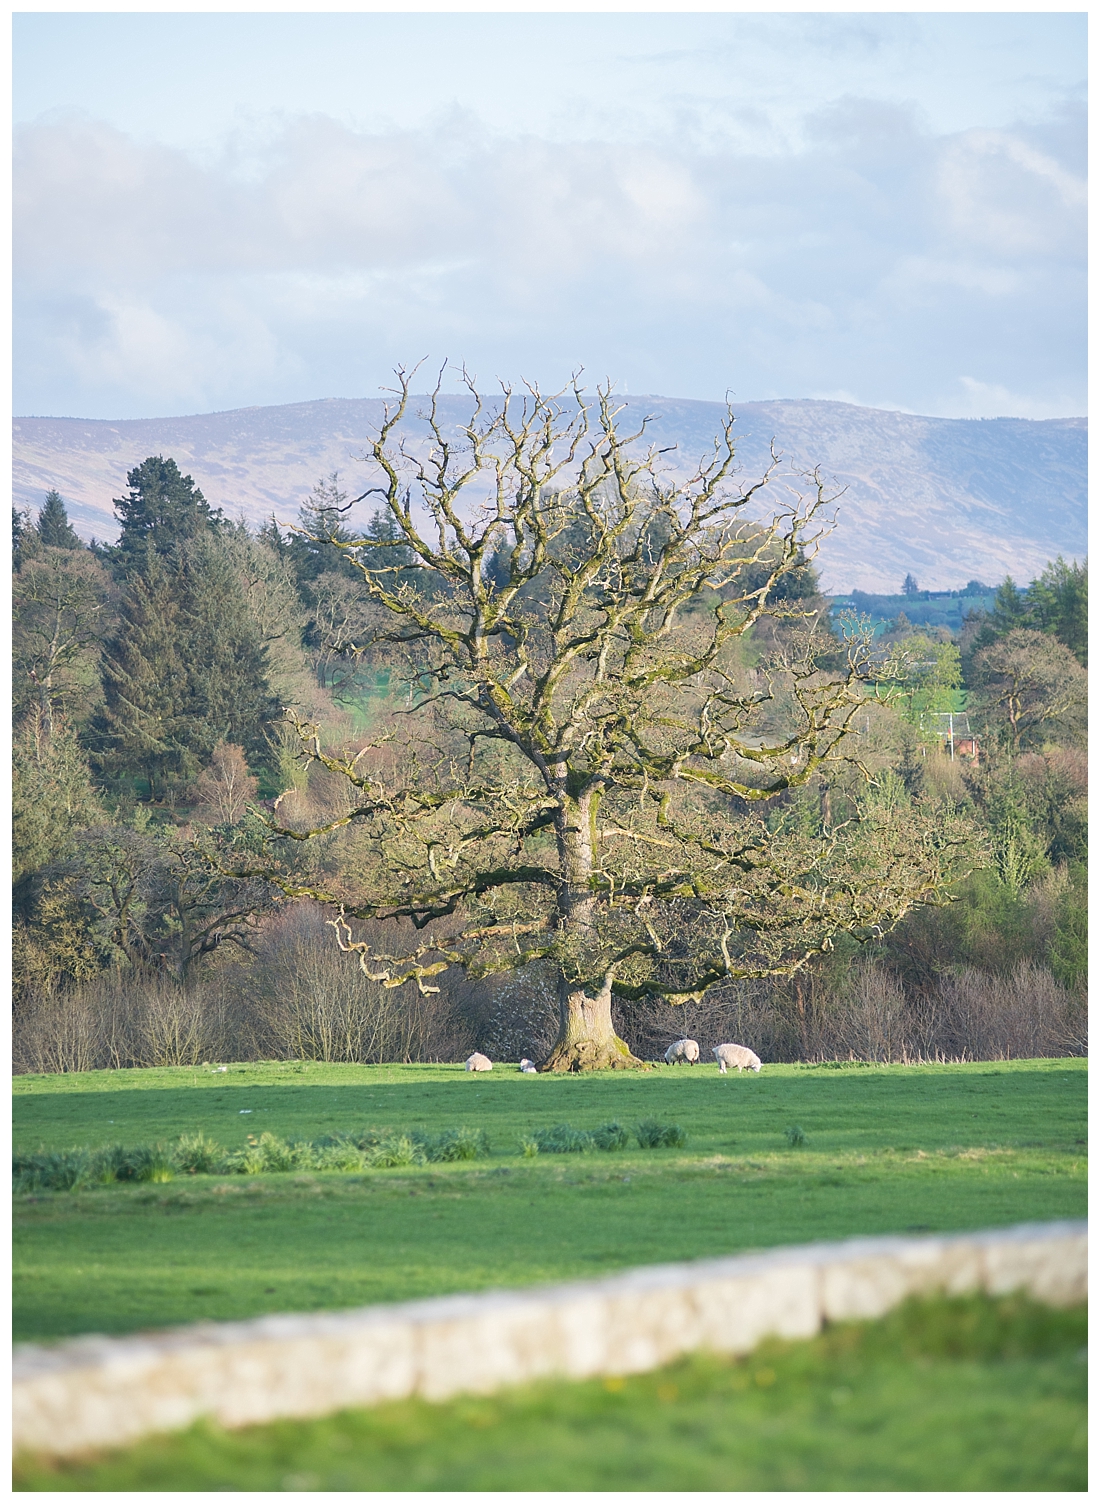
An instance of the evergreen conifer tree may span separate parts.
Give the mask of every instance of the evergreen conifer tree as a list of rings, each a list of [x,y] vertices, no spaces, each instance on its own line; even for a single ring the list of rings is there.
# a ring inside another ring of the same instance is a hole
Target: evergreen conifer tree
[[[102,738],[104,767],[116,775],[137,774],[148,780],[150,799],[162,800],[174,787],[192,781],[220,741],[240,744],[255,761],[267,751],[266,729],[278,716],[279,706],[270,688],[267,646],[261,638],[228,536],[210,533],[178,545],[169,560],[148,549],[142,566],[130,574],[120,612],[118,629],[105,654],[103,675],[106,704]]]
[[[1068,563],[1060,556],[1052,563],[1048,563],[1040,576],[1031,582],[1027,594],[1035,626],[1040,630],[1054,635],[1075,655],[1080,663],[1087,666],[1087,563]]]
[[[1011,577],[1006,577],[996,592],[991,620],[994,636],[999,637],[1014,629],[1031,626],[1027,592],[1017,587]]]
[[[206,537],[185,548],[180,576],[180,633],[186,644],[188,691],[185,709],[187,745],[206,763],[219,742],[242,745],[253,758],[263,754],[265,728],[280,712],[269,687],[266,646],[261,642],[232,556],[219,538]]]
[[[173,459],[154,455],[127,474],[128,497],[114,500],[114,508],[122,526],[120,538],[112,553],[118,572],[124,575],[141,563],[149,550],[161,555],[171,554],[180,544],[194,538],[223,520],[221,511],[212,509],[190,476],[182,475]]]
[[[181,630],[177,580],[168,564],[150,551],[143,569],[132,574],[120,607],[118,630],[104,652],[103,679],[106,704],[103,732],[103,766],[116,773],[136,773],[148,779],[150,798],[159,799],[174,785],[198,772],[198,762],[187,754],[185,717],[189,695],[189,678],[186,667],[190,646]]]
[[[82,542],[70,524],[62,497],[55,489],[51,489],[47,494],[36,525],[39,541],[46,546],[74,550],[84,548]]]

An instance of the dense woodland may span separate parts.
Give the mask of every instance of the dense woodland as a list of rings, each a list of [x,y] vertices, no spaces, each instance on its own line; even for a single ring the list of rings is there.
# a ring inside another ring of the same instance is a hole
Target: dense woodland
[[[171,459],[151,456],[129,473],[117,543],[84,545],[69,525],[62,497],[51,491],[37,514],[13,513],[15,1069],[38,1071],[255,1058],[350,1060],[459,1059],[476,1047],[498,1058],[538,1057],[553,1034],[554,999],[538,964],[476,982],[447,971],[436,994],[379,986],[338,949],[324,909],[242,876],[264,833],[259,810],[320,827],[348,811],[348,784],[303,755],[287,706],[350,757],[368,739],[379,745],[421,691],[415,661],[388,653],[372,633],[371,607],[340,548],[347,498],[336,475],[318,484],[293,531],[271,524],[255,532],[215,511]],[[915,625],[903,610],[878,639],[906,668],[868,692],[858,720],[858,761],[775,796],[766,810],[770,828],[815,833],[849,819],[869,778],[880,801],[930,800],[972,830],[969,870],[946,905],[921,908],[866,944],[846,940],[791,977],[723,984],[679,1008],[658,1000],[618,1005],[617,1031],[646,1059],[686,1032],[704,1046],[736,1038],[768,1060],[989,1058],[1085,1052],[1087,567],[1056,560],[1025,587],[1006,579],[987,610],[967,610],[958,629]],[[806,562],[779,582],[800,617],[763,619],[738,646],[745,680],[806,619],[826,643],[840,630]],[[357,828],[339,826],[291,854],[296,877],[338,892],[366,869]],[[411,560],[381,511],[367,525],[379,560],[398,579]]]

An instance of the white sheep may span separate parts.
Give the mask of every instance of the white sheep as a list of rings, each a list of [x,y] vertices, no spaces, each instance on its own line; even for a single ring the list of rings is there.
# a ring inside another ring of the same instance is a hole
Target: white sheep
[[[727,1067],[736,1066],[740,1075],[744,1068],[750,1068],[758,1074],[761,1069],[761,1061],[753,1051],[742,1045],[727,1043],[713,1048],[712,1053],[718,1062],[720,1073],[727,1073]]]
[[[537,1073],[537,1069],[531,1060],[525,1058],[520,1061],[519,1066],[520,1072],[529,1074]]]
[[[666,1050],[664,1058],[666,1063],[671,1064],[686,1060],[689,1064],[696,1064],[699,1059],[699,1046],[697,1042],[689,1038],[683,1038],[676,1041]]]
[[[468,1072],[480,1072],[493,1070],[492,1063],[485,1055],[475,1051],[465,1062],[465,1070]]]

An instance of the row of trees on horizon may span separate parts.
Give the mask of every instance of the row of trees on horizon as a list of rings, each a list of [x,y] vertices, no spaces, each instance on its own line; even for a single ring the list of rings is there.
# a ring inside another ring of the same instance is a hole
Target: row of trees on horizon
[[[224,517],[170,458],[153,455],[129,472],[117,543],[86,546],[70,526],[62,497],[51,491],[38,514],[14,513],[14,890],[17,1059],[25,1070],[295,1053],[308,1058],[452,1058],[476,1046],[517,1055],[551,1047],[554,1005],[539,963],[477,982],[447,971],[436,994],[382,988],[339,951],[316,903],[291,897],[248,871],[264,842],[250,807],[266,807],[306,828],[335,827],[288,857],[298,886],[343,892],[371,879],[365,844],[355,825],[339,827],[357,792],[331,767],[306,757],[284,708],[315,728],[336,757],[353,758],[367,741],[396,760],[404,713],[423,698],[432,673],[407,645],[389,649],[348,549],[347,497],[335,475],[318,484],[293,532],[271,523],[256,531]],[[636,1050],[651,1054],[682,1030],[738,1036],[771,1058],[1049,1052],[1082,1048],[1086,929],[1085,701],[1087,566],[1057,560],[1024,588],[1005,580],[989,613],[970,613],[960,634],[914,628],[902,613],[879,642],[905,669],[868,692],[857,723],[860,771],[830,768],[767,802],[769,826],[814,838],[857,816],[862,778],[899,804],[921,800],[965,821],[972,849],[950,905],[917,908],[873,942],[842,941],[792,976],[717,985],[683,1013],[652,1001],[616,1001],[617,1028]],[[730,659],[747,684],[810,623],[823,670],[845,651],[811,564],[803,556],[774,582],[770,597],[791,614],[760,617]],[[417,562],[392,517],[380,508],[366,524],[373,565],[398,593],[415,577]],[[964,708],[977,735],[977,757],[948,757],[935,716]],[[440,756],[459,756],[453,726],[431,722]],[[503,590],[509,565],[504,550],[486,560],[486,579]]]

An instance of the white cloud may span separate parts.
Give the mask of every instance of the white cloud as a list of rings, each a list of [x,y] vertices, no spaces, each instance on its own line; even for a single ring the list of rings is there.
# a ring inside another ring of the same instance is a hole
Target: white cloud
[[[732,387],[742,399],[830,391],[909,410],[970,413],[985,403],[1084,406],[1081,180],[1059,153],[1059,132],[985,130],[938,137],[909,108],[844,98],[811,118],[805,148],[761,154],[672,132],[648,143],[493,134],[469,112],[453,111],[426,129],[365,132],[317,114],[284,120],[276,132],[196,158],[89,120],[53,118],[20,131],[17,158],[17,408],[114,416],[354,394],[383,384],[394,361],[449,354],[489,376],[528,373],[553,383],[579,364],[643,390],[716,398]]]
[[[938,185],[952,228],[962,237],[1005,254],[1055,253],[1081,245],[1087,192],[1084,181],[1020,138],[1001,131],[968,131],[946,146],[939,165]]]
[[[1035,398],[1025,393],[1013,392],[1003,386],[982,382],[965,375],[958,378],[968,410],[960,410],[954,416],[971,417],[983,417],[995,414],[1041,420],[1064,416],[1069,413],[1068,395],[1045,400]]]

